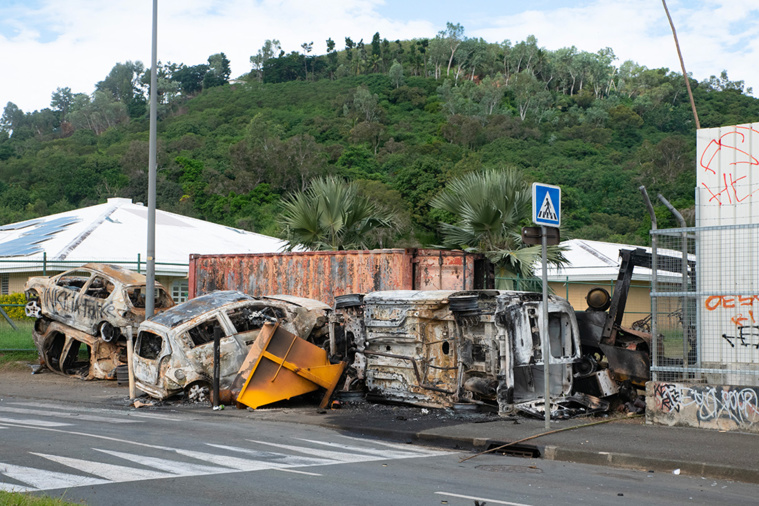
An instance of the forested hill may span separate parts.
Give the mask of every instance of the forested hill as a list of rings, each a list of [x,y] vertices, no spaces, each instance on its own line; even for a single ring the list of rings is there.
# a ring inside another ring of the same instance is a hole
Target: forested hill
[[[330,39],[328,54],[313,56],[307,43],[301,52],[283,53],[277,41],[270,41],[251,58],[251,73],[230,81],[229,62],[223,53],[212,55],[204,65],[166,64],[159,65],[158,208],[271,235],[282,235],[275,222],[283,196],[304,189],[314,176],[330,174],[357,181],[363,194],[381,207],[401,214],[405,230],[396,237],[384,237],[383,246],[439,245],[437,222],[451,218],[429,206],[429,201],[453,178],[482,168],[517,166],[532,180],[563,187],[563,236],[631,243],[646,242],[649,222],[637,187],[644,184],[652,195],[660,192],[685,214],[692,206],[695,183],[695,125],[682,75],[665,69],[650,69],[632,62],[618,63],[609,47],[593,54],[568,48],[552,51],[541,49],[533,37],[519,43],[493,43],[464,37],[460,26],[451,24],[435,38],[390,42],[375,35],[370,44],[345,39],[345,48],[338,51]],[[8,102],[0,122],[0,225],[99,203],[114,195],[147,203],[148,134],[147,87],[149,72],[139,62],[117,63],[90,96],[59,87],[53,95],[50,109],[26,113]],[[743,93],[743,82],[731,82],[724,73],[703,82],[691,81],[702,128],[759,120],[759,100]],[[660,227],[672,224],[670,213],[659,207]]]

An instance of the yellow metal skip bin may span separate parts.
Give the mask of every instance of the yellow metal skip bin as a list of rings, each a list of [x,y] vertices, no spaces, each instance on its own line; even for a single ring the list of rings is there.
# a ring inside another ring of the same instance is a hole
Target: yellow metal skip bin
[[[256,360],[245,383],[237,397],[237,401],[254,409],[268,404],[314,391],[321,387],[327,390],[321,404],[322,408],[326,406],[344,370],[346,363],[332,364],[328,360],[326,350],[320,348],[274,324],[267,323],[261,330],[255,341],[247,358],[241,369],[241,374]]]

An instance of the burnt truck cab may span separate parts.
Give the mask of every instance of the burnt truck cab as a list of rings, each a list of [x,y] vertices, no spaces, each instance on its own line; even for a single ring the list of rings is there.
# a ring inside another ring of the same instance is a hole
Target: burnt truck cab
[[[220,351],[220,389],[229,389],[259,331],[266,322],[280,321],[280,325],[288,331],[318,344],[328,343],[330,306],[316,300],[284,295],[255,297],[236,291],[219,291],[197,297],[174,307],[141,323],[135,343],[132,368],[137,388],[154,398],[164,399],[184,391],[191,401],[203,401],[208,399],[213,376],[214,335],[219,335]]]
[[[492,405],[501,414],[512,413],[516,404],[542,399],[544,391],[543,369],[545,361],[542,350],[541,330],[543,306],[541,293],[490,290],[468,291],[373,291],[364,295],[347,295],[336,298],[335,312],[334,353],[351,363],[343,390],[365,386],[368,398],[431,407],[451,407],[463,404]],[[567,395],[572,390],[573,380],[572,365],[581,358],[579,333],[573,309],[567,301],[555,296],[548,297],[550,351],[550,389],[552,397]]]

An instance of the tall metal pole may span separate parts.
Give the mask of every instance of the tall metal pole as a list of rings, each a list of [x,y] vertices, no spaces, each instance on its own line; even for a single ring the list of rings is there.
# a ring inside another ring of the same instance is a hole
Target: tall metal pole
[[[658,380],[658,373],[656,369],[659,365],[660,358],[658,355],[659,339],[658,334],[658,302],[657,297],[658,283],[657,272],[658,274],[657,257],[657,234],[651,233],[652,255],[651,304],[651,333],[652,337],[651,356],[652,360],[651,365],[654,369],[651,373],[651,378],[654,382]],[[657,220],[654,209],[646,190],[645,186],[641,185],[639,188],[651,218],[651,232],[657,231]]]
[[[545,428],[550,429],[551,409],[550,386],[550,338],[548,334],[548,308],[547,285],[547,227],[542,225],[541,227],[542,245],[542,321],[541,329],[542,341],[542,352],[544,368],[544,396],[545,418]]]
[[[146,278],[147,285],[146,290],[146,318],[150,318],[154,313],[155,287],[155,228],[156,188],[157,110],[157,0],[153,0],[152,43],[150,86],[150,119],[149,142],[149,171],[148,194],[148,224]]]
[[[692,91],[691,88],[688,75],[686,71],[682,54],[677,36],[675,27],[671,17],[665,0],[661,0],[670,25],[673,35],[685,82],[686,87],[689,97],[697,130],[701,128]]]

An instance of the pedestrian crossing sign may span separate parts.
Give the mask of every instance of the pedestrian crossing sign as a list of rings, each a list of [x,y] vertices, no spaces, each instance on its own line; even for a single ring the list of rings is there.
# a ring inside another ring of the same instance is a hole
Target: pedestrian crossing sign
[[[533,207],[532,220],[535,224],[552,227],[560,227],[561,221],[561,191],[560,187],[538,183],[533,183],[532,188],[532,201]]]

